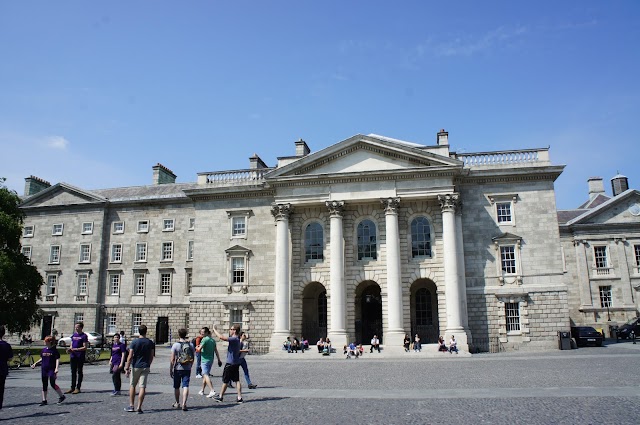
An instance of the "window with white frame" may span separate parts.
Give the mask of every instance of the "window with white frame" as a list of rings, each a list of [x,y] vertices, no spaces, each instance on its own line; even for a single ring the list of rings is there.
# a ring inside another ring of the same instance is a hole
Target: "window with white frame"
[[[512,224],[512,204],[509,200],[509,202],[496,202],[495,207],[496,205],[496,214],[497,220],[499,224]]]
[[[23,237],[26,238],[30,238],[34,236],[34,226],[32,225],[27,225],[29,226],[24,226],[23,231]]]
[[[505,307],[506,327],[507,332],[520,332],[520,312],[519,303],[505,303]]]
[[[193,277],[193,273],[191,271],[187,271],[186,274],[186,288],[187,294],[191,294],[192,292]]]
[[[640,245],[634,245],[635,263],[636,267],[636,271],[639,275],[640,273]]]
[[[84,222],[82,225],[82,233],[83,235],[92,234],[93,232],[93,222]]]
[[[412,220],[411,225],[412,258],[421,257],[431,257],[431,230],[429,221],[426,217],[420,216]]]
[[[74,313],[74,324],[82,322],[84,322],[84,313]]]
[[[322,224],[316,222],[312,222],[306,226],[304,238],[305,246],[305,262],[316,260],[323,260],[324,241]]]
[[[601,246],[593,246],[594,258],[594,264],[596,271],[596,275],[605,275],[609,274],[609,270],[608,251],[607,246]]]
[[[124,233],[124,230],[125,226],[124,221],[118,221],[113,223],[113,233],[116,234],[120,234]]]
[[[138,262],[146,262],[147,260],[147,243],[136,243],[135,261]]]
[[[508,275],[512,275],[517,273],[516,262],[516,245],[506,245],[504,246],[500,246],[501,268],[503,273]]]
[[[234,257],[231,259],[232,265],[232,284],[244,284],[245,280],[245,261],[244,257]]]
[[[236,217],[232,217],[232,237],[244,237],[246,234],[246,217],[242,216],[234,216]]]
[[[173,259],[173,242],[163,242],[162,244],[161,257],[161,261],[172,261]]]
[[[140,233],[148,233],[149,229],[149,220],[139,220],[137,224],[137,232]]]
[[[187,256],[187,260],[189,261],[193,260],[194,252],[194,241],[190,240],[192,241],[188,241]]]
[[[189,221],[188,230],[195,230],[195,226],[196,220],[195,218],[189,218]]]
[[[170,231],[174,231],[174,219],[163,219],[163,231],[167,232]]]
[[[52,230],[52,235],[55,236],[62,236],[63,234],[63,224],[54,224]]]
[[[231,325],[236,325],[242,328],[243,317],[243,313],[242,309],[238,308],[234,308],[230,310],[230,321]]]
[[[161,285],[160,290],[160,294],[163,295],[170,295],[171,293],[171,288],[172,274],[170,273],[164,272],[160,274],[160,283]]]
[[[57,293],[58,279],[58,275],[56,274],[48,274],[47,277],[47,282],[46,295],[56,295]]]
[[[32,247],[30,246],[22,246],[22,250],[21,251],[24,256],[27,257],[29,264],[31,261],[32,251]]]
[[[78,275],[77,290],[77,295],[87,295],[88,287],[88,281],[89,277],[88,273],[79,273]]]
[[[602,308],[612,307],[612,288],[609,284],[609,286],[600,286],[599,289],[600,303]]]
[[[49,264],[59,264],[60,262],[60,253],[61,249],[60,245],[51,245],[50,248]]]
[[[90,257],[91,249],[91,245],[89,244],[81,244],[80,247],[79,263],[90,263],[91,259]]]
[[[377,249],[376,226],[373,221],[367,219],[360,222],[357,227],[357,242],[358,260],[373,260],[377,259]]]
[[[112,295],[119,295],[120,285],[120,274],[110,274],[109,277],[109,294]]]
[[[115,313],[108,313],[107,316],[107,334],[112,335],[110,334],[115,334],[117,331],[117,317]]]
[[[138,335],[139,333],[139,328],[142,324],[142,314],[140,313],[133,313],[132,316],[132,334],[134,335]]]
[[[114,263],[120,263],[122,260],[122,244],[112,244],[111,251],[111,262]]]
[[[144,273],[135,273],[134,276],[134,295],[144,295],[145,293],[146,279],[146,274]]]
[[[252,254],[251,250],[250,250],[238,245],[225,250],[227,257],[227,270],[228,276],[227,289],[229,293],[236,292],[240,292],[247,293],[248,289],[249,275],[249,260]]]

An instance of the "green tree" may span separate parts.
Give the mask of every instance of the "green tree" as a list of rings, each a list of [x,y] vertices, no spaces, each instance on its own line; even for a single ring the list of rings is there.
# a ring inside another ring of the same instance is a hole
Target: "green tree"
[[[10,190],[4,185],[6,178],[0,178],[0,324],[6,325],[9,332],[22,332],[27,330],[42,318],[42,312],[37,303],[41,296],[42,277],[38,271],[21,252],[20,238],[22,233],[24,213],[19,207],[20,199],[15,191]]]

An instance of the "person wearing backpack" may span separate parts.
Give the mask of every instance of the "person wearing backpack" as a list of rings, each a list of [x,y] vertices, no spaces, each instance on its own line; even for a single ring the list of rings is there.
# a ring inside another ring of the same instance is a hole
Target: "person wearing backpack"
[[[173,344],[171,351],[170,375],[173,379],[175,402],[172,407],[176,409],[181,409],[187,412],[187,403],[189,392],[190,377],[195,355],[195,348],[192,343],[187,340],[187,330],[184,328],[178,329],[179,341]],[[183,390],[183,400],[180,404],[180,386]]]

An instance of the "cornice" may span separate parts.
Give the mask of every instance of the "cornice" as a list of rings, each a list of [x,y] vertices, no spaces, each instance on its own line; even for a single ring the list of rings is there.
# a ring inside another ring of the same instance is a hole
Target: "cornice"
[[[265,189],[261,190],[247,190],[240,192],[235,191],[233,192],[213,192],[209,190],[197,193],[195,192],[185,193],[192,201],[203,201],[218,200],[231,199],[254,198],[260,197],[261,198],[274,198],[276,194],[274,190],[270,189]]]
[[[520,181],[534,181],[547,180],[554,181],[558,178],[562,171],[562,169],[558,170],[547,170],[541,171],[538,169],[524,168],[516,170],[510,169],[508,173],[497,173],[498,170],[491,170],[493,171],[490,175],[486,175],[486,171],[483,171],[481,175],[476,175],[475,172],[469,172],[468,174],[460,176],[456,178],[456,184],[476,184],[499,183],[506,183]]]

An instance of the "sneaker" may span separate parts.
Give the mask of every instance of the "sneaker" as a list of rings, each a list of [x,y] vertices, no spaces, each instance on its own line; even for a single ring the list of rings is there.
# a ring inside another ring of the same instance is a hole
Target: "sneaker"
[[[65,390],[64,394],[72,394],[74,391],[74,389],[70,389],[66,391]]]
[[[243,399],[242,398],[238,398],[237,401],[238,404],[242,404],[243,403]]]
[[[205,397],[210,398],[214,398],[217,394],[216,395],[215,391],[212,391]]]
[[[144,413],[142,409],[137,409],[136,413],[138,414],[142,414]]]
[[[64,395],[60,397],[59,398],[57,404],[61,404],[66,398]]]
[[[182,411],[188,411],[188,409],[186,405],[183,405],[182,407]]]
[[[120,395],[120,391],[115,390],[109,395],[114,396],[118,396]]]
[[[198,393],[198,395],[202,396],[206,395],[204,393],[204,390],[200,390]]]
[[[129,412],[135,412],[135,408],[133,406],[129,406],[125,408],[124,407],[124,411]]]
[[[76,388],[72,393],[73,394],[77,394],[81,393],[81,392],[80,388]]]
[[[46,400],[44,400],[38,405],[40,406],[44,406],[48,404]]]
[[[251,389],[256,389],[257,387],[257,385],[253,384],[248,385],[248,388]]]
[[[201,374],[197,374],[196,377],[196,378],[201,379],[202,377],[202,375]]]
[[[217,402],[221,402],[223,401],[223,397],[219,396],[221,395],[216,395],[212,398]]]
[[[173,408],[178,409],[180,408],[180,406],[179,402],[174,402],[172,405]]]

